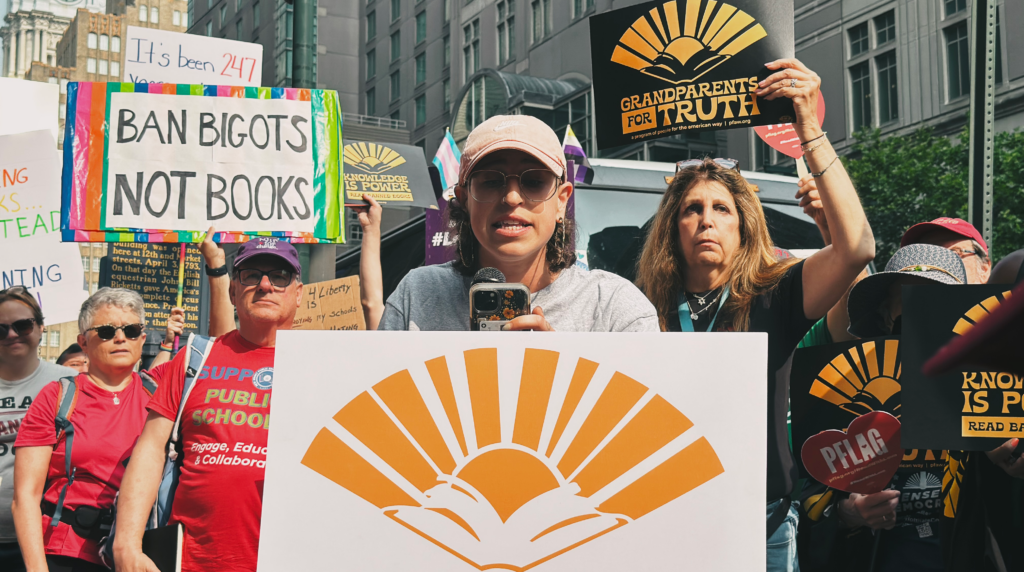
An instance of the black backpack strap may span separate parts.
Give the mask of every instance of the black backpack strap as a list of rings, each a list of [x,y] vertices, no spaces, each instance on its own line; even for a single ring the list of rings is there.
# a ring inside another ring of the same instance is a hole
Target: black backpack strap
[[[65,450],[65,465],[67,480],[59,495],[54,513],[51,519],[51,527],[57,527],[60,522],[67,490],[74,480],[76,469],[72,467],[72,450],[74,434],[74,426],[70,423],[70,418],[75,408],[78,396],[78,387],[73,376],[59,379],[60,389],[57,412],[55,416],[55,426],[57,441],[54,445],[54,450],[58,446],[61,436],[64,436],[66,445]]]
[[[143,387],[150,397],[154,395],[157,389],[157,384],[147,372],[142,371],[139,372]]]

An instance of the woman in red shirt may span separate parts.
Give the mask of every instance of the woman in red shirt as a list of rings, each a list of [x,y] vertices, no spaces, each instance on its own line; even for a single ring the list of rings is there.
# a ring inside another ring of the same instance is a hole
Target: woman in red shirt
[[[15,482],[13,509],[18,539],[28,571],[73,572],[105,571],[98,553],[98,541],[107,533],[113,504],[129,457],[146,420],[149,395],[134,367],[139,360],[146,336],[144,303],[140,295],[128,289],[102,288],[85,302],[80,313],[78,342],[89,358],[89,370],[75,378],[78,394],[70,420],[74,430],[71,463],[73,478],[68,482],[65,460],[67,440],[65,434],[58,440],[55,428],[55,419],[60,403],[61,383],[54,382],[43,389],[31,406],[22,424],[16,441]],[[63,501],[59,521],[53,518],[62,497]]]

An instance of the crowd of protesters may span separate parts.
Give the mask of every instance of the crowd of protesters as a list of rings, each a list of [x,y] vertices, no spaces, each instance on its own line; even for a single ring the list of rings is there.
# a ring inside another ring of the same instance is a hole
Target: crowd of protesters
[[[919,283],[964,284],[1013,283],[1024,279],[1024,252],[1011,254],[993,268],[987,245],[975,228],[961,219],[943,218],[910,227],[884,271],[869,276],[865,269],[876,253],[873,236],[853,185],[816,118],[820,78],[797,60],[780,60],[767,65],[772,74],[759,84],[758,98],[790,98],[810,174],[799,181],[798,199],[819,227],[826,246],[804,260],[778,256],[760,202],[733,159],[701,159],[680,162],[658,208],[639,259],[636,285],[611,273],[585,270],[576,264],[573,221],[565,215],[572,188],[558,136],[540,120],[523,115],[491,117],[475,128],[464,144],[459,180],[448,212],[457,232],[454,262],[412,270],[385,302],[380,267],[380,206],[370,196],[358,215],[365,234],[360,270],[364,316],[370,330],[466,330],[471,276],[489,266],[530,289],[532,313],[509,321],[511,330],[627,332],[767,332],[766,554],[767,570],[1015,570],[1024,565],[1015,536],[1021,516],[995,499],[1021,489],[1024,461],[1014,454],[1016,438],[985,454],[908,451],[905,459],[928,454],[930,471],[941,481],[949,463],[967,466],[960,495],[924,509],[906,508],[900,502],[905,471],[897,471],[892,489],[869,495],[845,494],[812,482],[801,485],[787,432],[789,369],[794,348],[901,333],[901,285]],[[256,567],[277,332],[290,328],[302,298],[301,267],[296,249],[286,242],[260,237],[241,246],[229,267],[211,229],[201,247],[210,283],[210,343],[188,340],[175,356],[175,340],[184,334],[184,312],[175,308],[165,324],[160,350],[147,371],[137,372],[148,323],[142,297],[128,289],[102,288],[81,305],[78,340],[53,365],[37,358],[44,317],[32,293],[19,286],[0,292],[0,470],[0,570],[156,572],[156,566],[141,549],[169,455],[179,474],[166,522],[182,524],[185,536],[181,570],[253,571]],[[116,537],[101,551],[116,516]],[[881,529],[889,531],[881,545],[872,541]]]

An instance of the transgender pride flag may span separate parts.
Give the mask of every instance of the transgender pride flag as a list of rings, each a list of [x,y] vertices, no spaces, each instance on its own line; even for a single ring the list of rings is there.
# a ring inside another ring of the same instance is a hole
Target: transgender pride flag
[[[592,184],[594,179],[594,171],[588,160],[586,154],[574,133],[571,126],[567,126],[567,130],[563,142],[563,152],[567,161],[574,161],[576,170],[574,178],[574,182],[579,183]]]
[[[457,183],[459,175],[461,154],[450,132],[446,130],[446,133],[435,156],[432,161],[439,171],[443,190],[442,198],[446,201],[455,195],[453,189]]]

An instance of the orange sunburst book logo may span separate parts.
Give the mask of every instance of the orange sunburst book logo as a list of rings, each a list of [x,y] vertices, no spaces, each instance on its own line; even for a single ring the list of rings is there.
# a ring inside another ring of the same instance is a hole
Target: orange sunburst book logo
[[[585,359],[569,359],[552,350],[528,349],[523,353],[513,429],[503,439],[501,425],[502,398],[498,385],[499,353],[494,347],[464,351],[464,364],[449,364],[445,356],[425,361],[425,379],[415,380],[409,369],[393,374],[345,404],[312,441],[301,463],[378,508],[384,515],[478,569],[527,570],[620,528],[681,496],[725,472],[716,452],[685,415],[638,381],[616,371],[605,386],[593,383],[598,364]],[[572,375],[565,395],[552,395],[557,368],[571,368]],[[453,378],[464,376],[469,396],[457,397]],[[574,415],[584,401],[590,409],[585,415]]]

